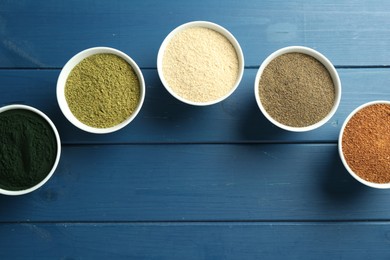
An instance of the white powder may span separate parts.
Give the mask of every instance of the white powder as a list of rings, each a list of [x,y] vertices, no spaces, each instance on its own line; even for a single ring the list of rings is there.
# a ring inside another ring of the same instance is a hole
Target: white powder
[[[162,62],[162,69],[164,77],[171,88],[176,94],[185,99],[195,102],[210,102],[220,98],[228,94],[234,86],[237,80],[239,72],[239,62],[235,49],[227,38],[221,34],[213,30],[202,27],[191,27],[176,34],[167,45]]]

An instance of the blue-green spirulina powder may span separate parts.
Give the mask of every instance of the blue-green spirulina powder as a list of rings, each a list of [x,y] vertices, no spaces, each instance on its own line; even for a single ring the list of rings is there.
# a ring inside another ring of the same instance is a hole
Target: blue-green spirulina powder
[[[32,111],[21,109],[14,109],[0,113],[0,188],[8,190],[21,190],[34,186],[43,180],[50,172],[55,162],[57,151],[57,146],[56,137],[49,123],[43,118]]]

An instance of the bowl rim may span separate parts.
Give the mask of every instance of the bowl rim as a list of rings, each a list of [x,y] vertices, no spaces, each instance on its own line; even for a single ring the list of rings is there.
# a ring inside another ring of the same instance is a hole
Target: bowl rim
[[[272,123],[278,127],[285,130],[293,132],[304,132],[313,130],[318,128],[328,122],[338,109],[340,103],[342,91],[341,82],[337,71],[332,63],[321,53],[311,48],[303,46],[288,46],[277,50],[270,54],[261,64],[258,70],[255,78],[254,87],[254,93],[257,105],[265,117]],[[270,62],[277,57],[287,53],[294,53],[296,52],[306,54],[314,58],[318,61],[321,62],[328,71],[331,76],[334,85],[335,91],[335,101],[332,108],[329,112],[324,118],[317,122],[311,125],[303,127],[295,127],[286,125],[279,122],[272,118],[262,105],[258,88],[259,83],[263,72]]]
[[[390,188],[390,182],[388,183],[376,183],[368,181],[362,178],[353,171],[349,166],[343,152],[342,147],[342,140],[344,132],[346,126],[350,120],[356,113],[369,106],[377,104],[383,104],[390,105],[390,101],[384,100],[373,100],[375,101],[370,101],[362,104],[354,109],[346,118],[340,130],[338,141],[338,150],[340,158],[344,166],[352,177],[361,183],[369,187],[380,189],[386,189]]]
[[[242,49],[239,43],[232,33],[225,28],[218,24],[208,21],[204,21],[201,20],[197,21],[193,21],[182,24],[173,29],[164,39],[159,49],[157,57],[157,69],[160,80],[167,91],[174,97],[178,100],[182,102],[190,105],[199,106],[206,106],[215,104],[220,102],[226,99],[235,92],[239,85],[242,79],[244,72],[245,63],[244,56]],[[215,31],[219,33],[225,37],[233,46],[236,52],[239,65],[239,71],[238,76],[235,83],[229,92],[225,95],[214,100],[206,102],[197,102],[186,99],[180,96],[172,90],[165,78],[162,69],[162,64],[164,56],[164,53],[168,44],[175,35],[180,32],[184,30],[193,27],[201,27],[210,29]]]
[[[70,122],[75,126],[80,129],[87,132],[97,134],[102,134],[111,133],[119,130],[128,125],[132,121],[136,118],[142,107],[144,102],[146,89],[145,84],[144,78],[141,70],[135,61],[129,56],[123,52],[119,50],[109,47],[100,46],[98,47],[94,47],[83,50],[76,54],[71,58],[67,62],[62,69],[58,78],[57,83],[56,89],[57,101],[62,112],[69,122]],[[132,67],[136,74],[139,80],[140,84],[140,99],[138,104],[136,108],[132,114],[126,119],[122,122],[114,126],[106,128],[98,128],[86,125],[76,118],[70,110],[65,97],[64,90],[65,92],[66,81],[70,72],[71,72],[76,65],[84,59],[92,55],[97,54],[105,54],[103,53],[113,54],[117,55],[123,59]]]
[[[19,109],[26,110],[30,111],[40,116],[47,121],[54,133],[56,139],[57,149],[56,157],[53,165],[50,171],[42,181],[35,185],[29,188],[21,190],[7,190],[0,187],[0,194],[13,196],[22,195],[33,192],[34,191],[41,187],[51,178],[55,171],[59,163],[60,158],[61,154],[61,142],[59,134],[57,128],[48,116],[40,110],[29,105],[17,104],[5,105],[7,106],[0,107],[0,113],[11,110]]]

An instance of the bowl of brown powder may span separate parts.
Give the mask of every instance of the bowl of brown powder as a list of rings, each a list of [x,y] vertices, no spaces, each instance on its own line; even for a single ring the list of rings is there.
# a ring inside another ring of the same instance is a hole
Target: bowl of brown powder
[[[357,107],[346,119],[342,127],[340,132],[338,145],[340,157],[347,171],[358,181],[370,187],[383,189],[390,188],[390,101],[372,101]]]
[[[265,59],[261,65],[257,73],[254,86],[254,91],[257,103],[261,111],[267,119],[275,125],[288,131],[301,132],[312,130],[318,128],[324,124],[333,116],[337,109],[340,102],[341,94],[341,83],[337,72],[333,65],[324,55],[310,48],[299,46],[291,46],[277,50]]]
[[[62,112],[69,121],[78,128],[91,133],[101,134],[114,132],[124,127],[128,124],[136,117],[140,110],[144,101],[145,95],[145,82],[141,71],[133,59],[124,53],[116,49],[105,47],[94,47],[82,51],[71,58],[62,69],[57,82],[57,99]]]
[[[224,28],[214,23],[203,21],[195,21],[181,25],[168,34],[162,43],[158,53],[157,62],[157,67],[159,76],[164,86],[171,95],[183,102],[192,105],[202,106],[215,104],[225,99],[233,93],[240,83],[244,69],[244,57],[240,46],[238,42],[230,32]]]

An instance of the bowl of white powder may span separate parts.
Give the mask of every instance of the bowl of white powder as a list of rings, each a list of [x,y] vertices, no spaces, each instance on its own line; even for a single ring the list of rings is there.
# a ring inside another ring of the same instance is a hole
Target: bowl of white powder
[[[205,21],[195,21],[181,25],[168,34],[162,43],[158,53],[157,62],[157,67],[159,76],[162,83],[169,93],[177,99],[185,103],[192,105],[203,106],[215,104],[227,98],[236,90],[242,78],[244,70],[244,58],[242,50],[238,42],[230,32],[217,24]]]

